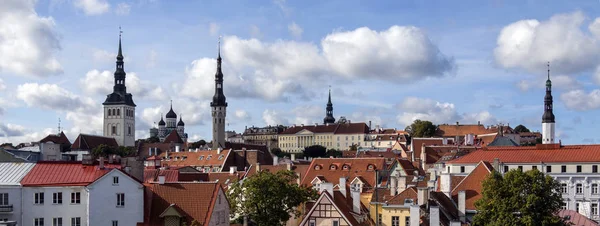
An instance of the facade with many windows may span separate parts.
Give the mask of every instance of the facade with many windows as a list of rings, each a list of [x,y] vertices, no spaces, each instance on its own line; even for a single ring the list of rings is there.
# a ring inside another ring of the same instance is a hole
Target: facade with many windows
[[[279,134],[278,139],[278,143],[279,147],[282,151],[295,153],[302,152],[307,147],[315,145],[320,145],[326,147],[327,149],[348,150],[352,145],[360,146],[365,144],[366,135],[369,133],[369,127],[364,123],[349,123],[337,124],[315,125],[303,126],[305,125],[290,127]]]
[[[0,225],[5,224],[10,226],[15,225],[28,225],[21,223],[22,206],[21,208],[22,200],[22,188],[20,182],[23,177],[34,167],[35,163],[12,163],[6,162],[4,163],[0,163]]]

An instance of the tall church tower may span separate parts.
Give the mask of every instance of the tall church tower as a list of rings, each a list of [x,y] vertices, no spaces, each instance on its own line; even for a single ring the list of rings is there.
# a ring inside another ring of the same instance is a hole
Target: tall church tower
[[[136,106],[132,98],[132,94],[127,93],[125,84],[126,76],[124,69],[124,64],[121,45],[121,33],[119,36],[119,44],[116,65],[116,70],[114,74],[114,81],[113,92],[107,95],[105,102],[103,104],[104,108],[103,127],[103,135],[107,137],[113,137],[120,146],[126,146],[131,147],[135,145],[135,108]]]
[[[331,91],[329,88],[329,93],[327,106],[326,107],[326,116],[324,119],[324,124],[331,124],[335,123],[335,119],[333,116],[333,108],[331,98]]]
[[[548,78],[546,82],[546,93],[544,99],[544,113],[542,119],[542,144],[550,144],[555,143],[555,117],[553,113],[553,98],[551,92],[550,68],[549,63],[548,62]]]
[[[212,110],[213,126],[213,136],[212,143],[213,149],[225,148],[225,129],[226,111],[227,105],[226,98],[223,92],[223,74],[221,70],[221,64],[222,60],[220,54],[220,39],[219,42],[219,46],[217,62],[217,68],[215,76],[215,93],[212,100],[211,105]]]

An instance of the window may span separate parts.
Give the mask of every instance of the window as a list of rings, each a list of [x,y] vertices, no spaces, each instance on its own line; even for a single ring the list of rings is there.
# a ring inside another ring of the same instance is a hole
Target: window
[[[128,135],[131,135],[131,126],[128,126]]]
[[[53,218],[53,226],[62,226],[62,218]]]
[[[406,216],[405,219],[405,224],[406,226],[410,226],[410,216]]]
[[[71,218],[71,226],[81,226],[81,218],[79,217],[74,217],[76,218]]]
[[[521,171],[523,171],[523,166],[518,166],[518,169]]]
[[[598,173],[598,165],[593,165],[592,168],[592,173]]]
[[[564,194],[568,193],[568,188],[566,183],[562,183],[561,186],[561,192]]]
[[[108,109],[108,116],[111,116],[112,114],[111,109]]]
[[[460,173],[464,173],[465,171],[465,167],[464,166],[460,166]]]
[[[40,193],[35,193],[34,196],[34,204],[44,204],[44,193],[42,192],[38,192]]]
[[[210,160],[212,156],[213,155],[208,155],[206,159],[206,160]]]
[[[578,202],[576,202],[576,206],[575,211],[579,212],[580,211],[579,206],[580,208],[580,203]]]
[[[399,226],[400,224],[399,225],[400,219],[399,221],[399,216],[392,216],[391,223],[392,226]]]
[[[121,115],[120,114],[120,109],[117,109],[117,116]]]
[[[582,184],[576,184],[576,194],[583,194],[583,188]]]
[[[309,222],[309,226],[315,226],[316,225],[316,221],[314,220],[312,220]]]
[[[509,170],[509,166],[505,165],[504,168],[504,173],[507,173]]]
[[[118,185],[119,183],[119,177],[115,176],[114,178],[113,176],[113,185]]]
[[[125,194],[123,193],[117,193],[117,207],[124,207],[125,203]]]
[[[576,168],[577,171],[575,172],[580,173],[582,172],[582,166],[581,165],[577,165]]]
[[[71,204],[80,204],[80,199],[81,195],[80,192],[72,192],[71,195]]]
[[[598,194],[598,184],[592,184],[591,187],[591,193],[594,194]]]
[[[591,206],[591,211],[592,215],[598,215],[598,203],[592,203]]]
[[[546,172],[548,173],[552,172],[552,166],[546,166]]]
[[[8,193],[0,193],[0,205],[9,205],[9,202]]]
[[[62,192],[55,192],[57,193],[53,193],[53,204],[62,204]]]
[[[378,220],[377,218],[378,222],[378,225],[383,225],[382,222],[382,214],[378,214]]]
[[[116,126],[112,126],[111,131],[113,135],[116,135]]]
[[[34,226],[44,226],[44,218],[35,218],[34,221]]]
[[[199,159],[199,160],[203,160],[204,158],[204,156],[200,156]]]
[[[566,210],[567,208],[567,203],[563,201],[561,205],[561,209]]]
[[[532,170],[537,170],[537,166],[533,165],[535,166],[532,166]]]
[[[336,170],[337,168],[337,166],[332,164],[330,167],[330,170]]]
[[[118,221],[114,220],[112,222],[112,226],[118,226]]]
[[[339,226],[339,221],[337,220],[333,220],[333,222],[332,226]]]
[[[564,173],[568,170],[567,169],[566,165],[562,165],[561,168],[561,172]]]

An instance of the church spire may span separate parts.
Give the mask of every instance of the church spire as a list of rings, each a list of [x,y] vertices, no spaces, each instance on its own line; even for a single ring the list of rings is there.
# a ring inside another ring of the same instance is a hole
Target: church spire
[[[324,124],[330,124],[335,123],[335,119],[333,116],[333,105],[331,99],[331,88],[329,88],[328,102],[326,106],[326,116],[324,119]]]
[[[218,48],[217,66],[217,70],[215,76],[215,93],[213,97],[213,101],[211,102],[211,106],[215,107],[216,106],[227,106],[226,99],[226,98],[223,91],[223,75],[221,67],[222,59],[220,53],[221,37],[219,37]]]
[[[542,120],[543,123],[554,123],[555,121],[555,117],[553,113],[553,99],[551,91],[552,83],[551,85],[550,74],[550,68],[549,61],[547,65],[548,69],[548,72],[546,84],[546,93],[544,99],[544,112]]]
[[[120,27],[119,28],[119,36],[118,53],[116,59],[117,59],[116,64],[116,69],[114,75],[114,84],[113,91],[114,93],[118,93],[122,95],[125,95],[126,91],[125,80],[126,74],[124,70],[124,63],[123,59],[124,59],[122,52],[122,46],[121,42],[122,36],[122,31]]]

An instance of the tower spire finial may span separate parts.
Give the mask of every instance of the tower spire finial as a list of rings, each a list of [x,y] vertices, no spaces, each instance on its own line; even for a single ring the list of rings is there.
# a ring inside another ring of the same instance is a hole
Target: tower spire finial
[[[172,98],[170,101],[170,107],[172,110]]]
[[[221,45],[221,40],[222,36],[219,36],[218,45],[218,56],[219,60],[221,57],[220,53]]]
[[[58,135],[60,135],[61,131],[61,121],[59,116],[58,121]]]
[[[548,80],[550,80],[550,62],[547,63],[547,68],[548,74],[547,77],[548,75]]]
[[[119,42],[118,57],[117,55],[118,59],[120,56],[121,60],[123,58],[122,51],[121,43],[122,35],[123,31],[121,30],[121,26],[119,26]]]

